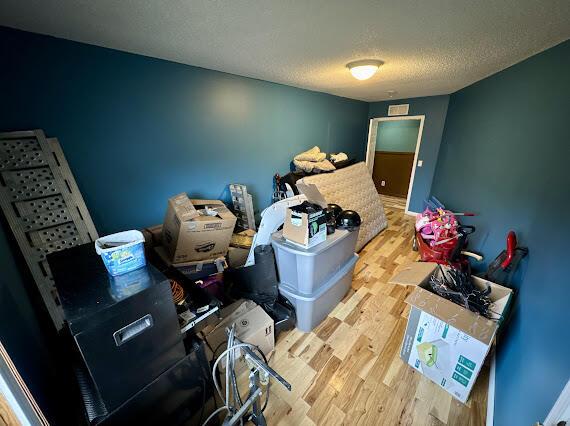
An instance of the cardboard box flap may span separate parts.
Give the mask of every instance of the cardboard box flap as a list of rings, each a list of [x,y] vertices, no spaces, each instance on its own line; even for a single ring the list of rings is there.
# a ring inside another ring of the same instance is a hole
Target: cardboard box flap
[[[199,216],[199,214],[196,210],[192,202],[185,193],[181,193],[174,196],[168,199],[168,203],[172,206],[176,215],[181,222],[187,221]]]
[[[315,184],[308,184],[298,181],[296,185],[298,189],[302,194],[306,196],[308,201],[314,204],[318,205],[322,208],[327,208],[327,202],[324,197],[320,192]]]
[[[211,219],[220,220],[235,220],[235,216],[233,214],[226,206],[221,200],[216,200],[191,199],[193,206],[199,210],[207,207],[217,212],[218,216],[207,216],[198,214],[198,218],[195,220],[213,220]]]
[[[421,284],[427,278],[433,274],[437,267],[437,263],[429,262],[415,262],[401,268],[398,273],[389,280],[389,283],[406,286],[416,286]]]
[[[483,316],[470,311],[438,295],[420,287],[416,287],[410,295],[406,298],[405,302],[429,314],[462,331],[476,339],[486,344],[490,344],[494,337],[498,327],[498,322],[494,321]]]

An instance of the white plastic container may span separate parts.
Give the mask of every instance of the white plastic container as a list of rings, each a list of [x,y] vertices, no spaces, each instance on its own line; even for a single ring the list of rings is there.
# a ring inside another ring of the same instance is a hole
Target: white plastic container
[[[279,292],[291,302],[295,306],[296,312],[296,325],[298,329],[304,332],[309,332],[319,325],[344,297],[351,286],[353,273],[359,255],[353,254],[352,258],[316,292],[308,295],[299,292],[290,286],[283,284],[279,284]]]
[[[144,250],[144,235],[139,231],[133,230],[113,234],[100,238],[95,241],[95,247],[96,251],[101,257],[110,275],[116,276],[130,272],[146,265],[146,260]],[[106,245],[112,246],[105,249]]]
[[[330,281],[331,277],[341,269],[354,255],[358,236],[358,231],[339,230],[332,234],[328,235],[325,241],[313,247],[305,249],[286,241],[280,232],[273,234],[272,239],[279,275],[279,281],[300,293],[311,294],[319,290],[324,285]]]

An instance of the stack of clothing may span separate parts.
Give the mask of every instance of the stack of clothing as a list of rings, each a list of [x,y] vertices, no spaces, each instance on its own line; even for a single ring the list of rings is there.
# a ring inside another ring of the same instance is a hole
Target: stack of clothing
[[[316,146],[311,149],[295,156],[293,162],[297,170],[298,171],[302,171],[306,173],[317,173],[333,171],[337,169],[336,165],[348,161],[348,157],[345,153],[331,154],[330,157],[330,162],[327,158],[327,153],[321,152],[320,147]]]

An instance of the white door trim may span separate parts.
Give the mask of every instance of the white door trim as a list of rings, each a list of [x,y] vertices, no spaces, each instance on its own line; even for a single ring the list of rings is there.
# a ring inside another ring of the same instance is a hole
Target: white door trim
[[[559,421],[563,420],[567,420],[569,414],[570,408],[570,379],[569,379],[562,391],[559,397],[552,408],[544,422],[543,421],[544,426],[555,426]]]
[[[422,139],[425,115],[418,115],[414,116],[405,116],[383,117],[374,118],[370,119],[368,140],[367,144],[366,163],[372,176],[373,170],[378,123],[382,121],[418,120],[420,120],[420,125],[418,134],[410,180],[406,202],[405,213],[408,214],[414,214],[414,212],[410,212],[409,209],[410,197],[411,197],[417,164],[419,151]]]

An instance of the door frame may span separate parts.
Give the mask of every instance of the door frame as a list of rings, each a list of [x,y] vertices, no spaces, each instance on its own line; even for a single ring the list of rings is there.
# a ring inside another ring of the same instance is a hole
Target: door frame
[[[374,158],[376,144],[378,124],[383,121],[419,120],[420,122],[416,144],[410,179],[406,201],[405,212],[407,214],[415,214],[409,211],[409,205],[413,187],[418,158],[419,151],[422,139],[424,125],[425,119],[425,115],[416,115],[414,116],[403,116],[383,117],[371,118],[369,124],[369,128],[366,155],[366,164],[371,175],[373,174]]]

